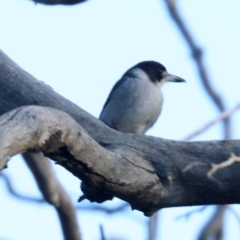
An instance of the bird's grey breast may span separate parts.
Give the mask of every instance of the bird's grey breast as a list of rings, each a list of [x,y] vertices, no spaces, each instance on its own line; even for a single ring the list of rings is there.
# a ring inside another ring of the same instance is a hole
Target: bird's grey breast
[[[110,95],[108,100],[100,116],[101,120],[111,127],[123,132],[138,133],[145,133],[148,128],[154,124],[158,117],[161,111],[163,100],[162,93],[158,85],[150,81],[147,75],[142,71],[140,70],[135,72],[135,76],[133,75],[124,80],[119,87],[115,88]]]

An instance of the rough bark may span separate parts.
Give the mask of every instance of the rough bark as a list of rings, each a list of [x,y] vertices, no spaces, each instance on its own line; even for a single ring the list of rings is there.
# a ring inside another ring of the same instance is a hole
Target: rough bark
[[[45,155],[49,156],[82,180],[84,184],[82,188],[86,197],[90,200],[100,202],[117,197],[129,202],[133,208],[140,210],[146,215],[150,215],[157,210],[165,207],[178,206],[239,203],[240,197],[237,191],[240,186],[237,176],[240,169],[240,165],[236,164],[215,173],[214,178],[209,178],[207,174],[211,167],[211,163],[219,163],[227,160],[232,152],[240,156],[240,140],[193,142],[182,142],[141,135],[121,133],[109,128],[100,121],[58,94],[45,84],[37,80],[8,58],[4,53],[0,51],[0,114],[5,114],[0,117],[0,149],[2,166],[7,157],[26,150],[42,151]],[[194,163],[198,163],[186,172],[182,170]],[[27,105],[37,105],[46,107],[38,107],[34,106],[22,107]]]

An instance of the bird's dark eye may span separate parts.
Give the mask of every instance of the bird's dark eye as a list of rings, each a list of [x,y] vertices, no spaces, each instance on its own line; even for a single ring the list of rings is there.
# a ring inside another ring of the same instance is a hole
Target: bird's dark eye
[[[159,69],[161,72],[165,72],[166,70],[166,69],[163,65],[159,64],[161,65]]]
[[[153,61],[143,61],[145,62],[141,62],[134,66],[133,68],[139,68],[143,70],[149,77],[153,82],[159,81],[161,80],[163,76],[163,72],[166,72],[166,68],[161,64],[157,62]]]

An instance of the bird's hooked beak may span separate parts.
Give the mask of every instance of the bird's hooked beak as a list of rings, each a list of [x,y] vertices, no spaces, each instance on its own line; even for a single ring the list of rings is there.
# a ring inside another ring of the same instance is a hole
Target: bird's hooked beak
[[[170,74],[166,72],[164,74],[164,78],[165,82],[185,82],[187,81],[177,76]]]

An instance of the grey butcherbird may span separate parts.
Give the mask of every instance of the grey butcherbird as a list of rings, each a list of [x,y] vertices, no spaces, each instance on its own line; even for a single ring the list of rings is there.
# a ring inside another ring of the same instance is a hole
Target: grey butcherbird
[[[161,89],[164,83],[169,82],[185,82],[185,80],[179,77],[169,74],[163,65],[154,61],[145,61],[139,63],[128,70],[114,86],[103,108],[99,118],[102,121],[107,125],[112,128],[122,132],[144,134],[156,121],[161,112],[163,103],[163,95]]]

